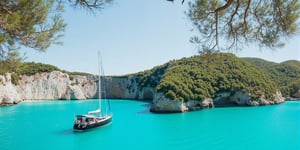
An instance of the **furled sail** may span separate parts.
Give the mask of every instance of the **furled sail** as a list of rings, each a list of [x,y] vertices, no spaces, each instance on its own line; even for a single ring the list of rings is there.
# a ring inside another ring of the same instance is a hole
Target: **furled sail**
[[[89,113],[87,114],[98,114],[102,111],[99,109],[96,110],[87,112]]]

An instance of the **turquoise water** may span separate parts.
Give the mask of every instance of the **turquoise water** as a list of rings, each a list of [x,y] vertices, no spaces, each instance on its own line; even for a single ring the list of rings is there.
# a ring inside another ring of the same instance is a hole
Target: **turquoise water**
[[[142,102],[122,100],[111,100],[113,115],[113,123],[108,126],[84,132],[73,132],[72,128],[74,112],[86,111],[86,101],[57,101],[35,102],[28,102],[13,106],[5,107],[0,107],[0,150],[6,150],[29,149],[31,150],[78,149],[95,149],[99,150],[118,149],[147,150],[159,149],[169,150],[184,150],[188,149],[211,150],[261,150],[265,149],[280,150],[300,150],[300,102],[286,102],[285,104],[261,107],[244,107],[220,108],[177,114],[153,114],[148,112],[148,103]]]

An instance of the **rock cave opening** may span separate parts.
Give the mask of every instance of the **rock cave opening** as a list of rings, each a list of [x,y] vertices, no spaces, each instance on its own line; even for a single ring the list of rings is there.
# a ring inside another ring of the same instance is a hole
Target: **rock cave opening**
[[[153,100],[154,95],[152,91],[150,90],[148,90],[144,92],[143,95],[143,100]]]

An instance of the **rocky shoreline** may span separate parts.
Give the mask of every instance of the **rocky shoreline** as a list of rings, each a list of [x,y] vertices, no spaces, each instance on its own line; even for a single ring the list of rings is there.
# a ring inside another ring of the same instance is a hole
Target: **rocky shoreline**
[[[283,97],[282,96],[280,92],[275,93],[274,95],[274,99],[272,100],[267,100],[263,98],[256,100],[251,99],[250,94],[246,92],[240,91],[238,91],[234,93],[236,94],[230,96],[230,92],[218,93],[219,97],[218,97],[214,99],[210,98],[206,98],[202,101],[188,100],[190,101],[184,102],[171,100],[163,97],[153,100],[153,103],[150,109],[151,112],[162,113],[178,112],[195,111],[193,110],[207,109],[216,107],[220,107],[249,106],[264,106],[269,105],[280,104],[285,102],[285,98]]]
[[[300,101],[300,98],[286,98],[285,101]]]
[[[23,101],[28,101],[59,100],[80,100],[97,98],[98,93],[97,92],[97,76],[74,76],[71,80],[68,74],[57,71],[54,71],[50,73],[42,73],[31,76],[22,75],[18,85],[12,84],[11,74],[0,75],[0,105],[13,105]],[[162,113],[184,112],[217,107],[232,106],[257,106],[277,104],[284,103],[285,99],[280,92],[274,93],[274,100],[265,100],[263,97],[257,100],[252,100],[249,93],[242,91],[236,91],[234,95],[227,92],[219,93],[217,94],[216,98],[206,98],[202,101],[191,100],[184,102],[169,99],[164,97],[163,93],[158,93],[155,88],[147,87],[140,87],[137,82],[136,76],[130,76],[128,77],[105,77],[106,89],[108,92],[107,98],[114,99],[128,99],[148,101],[152,104],[150,110],[151,112]]]

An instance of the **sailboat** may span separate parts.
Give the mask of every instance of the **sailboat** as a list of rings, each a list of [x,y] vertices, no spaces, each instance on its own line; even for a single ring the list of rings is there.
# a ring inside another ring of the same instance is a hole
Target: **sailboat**
[[[104,82],[101,82],[101,79],[100,74],[102,73],[103,76],[103,69],[101,61],[101,56],[99,51],[98,56],[98,63],[99,67],[98,74],[98,107],[96,110],[88,111],[88,113],[86,114],[80,114],[75,116],[74,121],[73,129],[76,131],[82,131],[99,127],[109,124],[112,122],[112,114],[110,110],[110,105],[109,100],[106,100],[107,104],[106,107],[106,112],[104,113],[100,110],[102,110],[102,101],[101,97],[102,93],[102,87]]]

